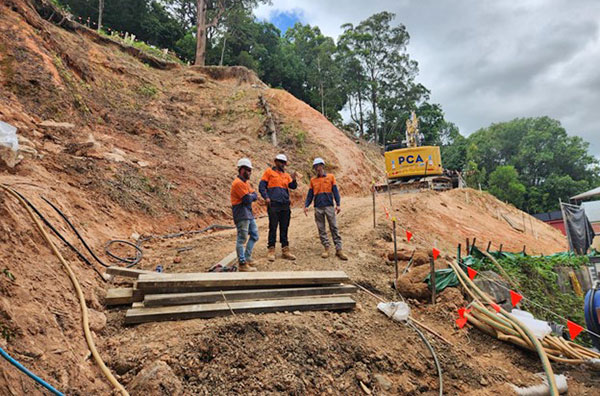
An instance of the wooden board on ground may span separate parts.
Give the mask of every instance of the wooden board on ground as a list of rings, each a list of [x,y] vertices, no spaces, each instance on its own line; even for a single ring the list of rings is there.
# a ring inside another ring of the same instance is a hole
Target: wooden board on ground
[[[111,266],[106,269],[106,273],[110,275],[125,277],[134,278],[138,278],[142,274],[155,274],[159,275],[162,274],[152,271],[121,267],[115,266]]]
[[[214,287],[221,288],[255,286],[303,286],[335,284],[349,282],[348,276],[342,271],[287,271],[285,272],[241,272],[219,273],[187,273],[173,274],[175,273],[157,275],[153,274],[144,274],[140,275],[136,284],[137,289],[147,292],[175,292],[179,290],[200,291],[204,288]]]
[[[287,311],[330,310],[346,310],[354,308],[356,304],[354,300],[347,296],[336,296],[334,297],[318,297],[283,299],[279,300],[247,301],[241,301],[226,303],[198,304],[180,306],[133,308],[128,310],[125,317],[125,323],[130,324],[159,321],[199,318],[209,318],[219,316],[231,315],[232,311],[236,313],[261,313]]]
[[[149,294],[144,297],[144,307],[168,306],[209,303],[217,302],[247,300],[279,299],[283,298],[294,297],[321,296],[330,295],[351,294],[356,293],[357,289],[355,285],[333,285],[328,286],[297,288],[256,289],[244,290],[235,290],[189,293],[155,294]]]
[[[508,224],[514,229],[520,232],[524,232],[524,223],[521,225],[515,220],[510,215],[502,213],[501,215]]]
[[[223,267],[229,266],[232,263],[237,259],[237,253],[234,251],[233,251],[217,263],[217,265],[221,265]]]
[[[133,288],[112,288],[108,289],[105,300],[106,306],[122,305],[131,304],[134,302],[138,302],[143,300],[143,295],[138,293],[134,293]]]

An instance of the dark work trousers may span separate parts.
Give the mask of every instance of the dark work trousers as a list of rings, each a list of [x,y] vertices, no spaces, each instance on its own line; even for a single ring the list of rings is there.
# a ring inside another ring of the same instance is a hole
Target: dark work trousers
[[[282,248],[289,246],[288,237],[288,231],[291,215],[291,211],[289,205],[281,206],[277,206],[271,205],[268,210],[269,222],[268,244],[268,248],[274,248],[276,244],[277,229],[279,226],[280,236],[280,241]]]

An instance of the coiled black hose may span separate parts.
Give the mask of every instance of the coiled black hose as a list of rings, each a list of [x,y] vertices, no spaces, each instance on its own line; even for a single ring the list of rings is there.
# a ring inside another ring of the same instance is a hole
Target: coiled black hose
[[[55,210],[65,221],[70,227],[77,237],[81,242],[86,249],[96,261],[100,264],[105,267],[109,267],[109,265],[106,265],[102,260],[98,258],[80,234],[76,228],[64,213],[49,200],[42,196],[41,198]]]
[[[107,281],[102,274],[83,254],[68,241],[64,237],[41,213],[30,201],[19,192],[15,190],[15,193],[27,203],[27,204],[34,212],[53,233],[68,247],[85,263],[93,269],[104,282]]]
[[[105,253],[116,260],[125,263],[127,268],[129,268],[139,263],[143,256],[143,253],[140,247],[130,242],[121,240],[110,240],[105,247]],[[63,219],[69,226],[86,249],[98,263],[105,267],[111,267],[98,258],[97,256],[89,246],[74,225],[64,213],[56,206],[43,196],[42,199],[52,207]],[[120,257],[114,254],[109,250],[110,246],[115,243],[119,243],[131,246],[136,250],[136,256],[132,258],[130,257]]]
[[[125,263],[127,268],[134,266],[139,263],[143,256],[143,252],[139,246],[131,242],[124,240],[110,240],[105,247],[105,253],[114,259],[119,261]],[[134,248],[136,252],[136,257],[121,257],[116,255],[110,251],[110,247],[116,243],[130,246]]]

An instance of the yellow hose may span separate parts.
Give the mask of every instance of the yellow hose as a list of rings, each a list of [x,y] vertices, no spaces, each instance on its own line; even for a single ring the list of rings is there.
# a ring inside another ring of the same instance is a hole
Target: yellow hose
[[[85,338],[91,353],[104,375],[119,392],[124,396],[129,396],[129,393],[125,389],[112,374],[103,361],[96,348],[89,326],[89,321],[87,308],[84,296],[79,283],[74,273],[55,245],[52,241],[31,209],[23,199],[11,188],[5,185],[0,185],[5,190],[19,201],[26,210],[40,232],[62,264],[66,271],[75,289],[81,307],[82,321]]]
[[[558,389],[552,367],[549,360],[548,356],[540,342],[529,330],[522,322],[508,312],[501,308],[501,313],[504,317],[513,322],[516,331],[520,332],[524,342],[531,343],[539,356],[548,380],[548,383],[551,396],[559,396]],[[450,265],[459,278],[462,277],[466,284],[479,295],[486,303],[490,304],[495,303],[481,291],[455,262],[450,262]]]

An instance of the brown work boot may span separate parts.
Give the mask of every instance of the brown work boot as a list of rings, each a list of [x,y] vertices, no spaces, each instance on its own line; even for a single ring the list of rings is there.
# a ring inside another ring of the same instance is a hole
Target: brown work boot
[[[267,259],[272,262],[275,261],[275,247],[269,247],[268,250]]]
[[[330,256],[329,251],[329,247],[324,247],[324,250],[322,254],[321,255],[322,258],[328,258]]]
[[[254,267],[253,267],[247,263],[240,263],[238,267],[238,271],[241,272],[255,272],[258,270]]]
[[[292,255],[288,246],[282,248],[282,258],[289,260],[296,260],[296,258],[293,254]]]
[[[345,255],[341,249],[340,249],[336,251],[336,256],[340,259],[345,261],[348,260],[348,257]]]
[[[246,259],[246,264],[251,267],[256,268],[257,264],[257,262],[255,260],[251,259]]]

